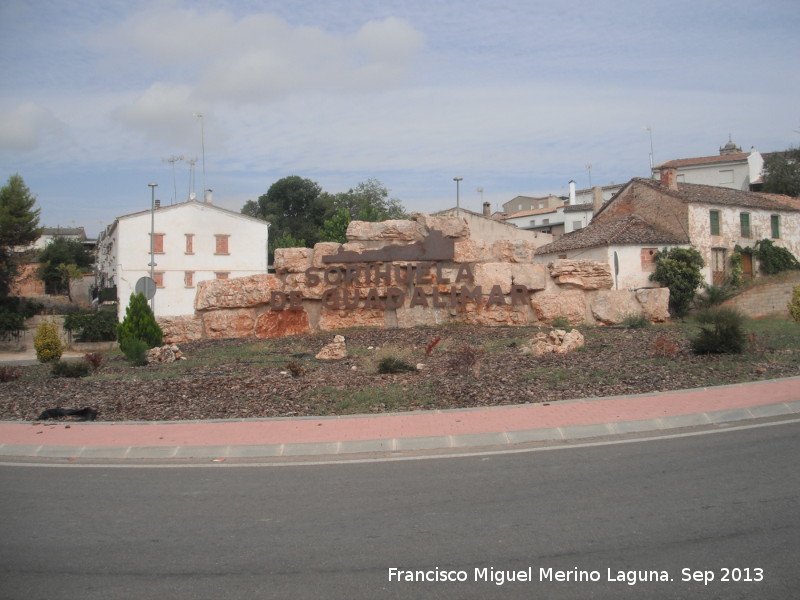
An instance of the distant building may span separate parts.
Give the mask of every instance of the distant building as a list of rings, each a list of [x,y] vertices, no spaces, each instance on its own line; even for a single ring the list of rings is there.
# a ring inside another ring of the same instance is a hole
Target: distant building
[[[267,250],[269,223],[203,202],[191,201],[156,208],[153,215],[154,223],[153,243],[155,260],[154,275],[156,286],[154,304],[156,316],[177,316],[193,314],[197,282],[205,280],[234,278],[267,272]],[[150,276],[151,228],[151,210],[146,210],[117,218],[98,238],[98,284],[103,298],[103,290],[116,290],[120,320],[124,317],[126,307],[138,281],[142,278]]]
[[[764,160],[764,156],[753,147],[749,153],[742,152],[741,148],[729,139],[728,143],[719,148],[719,155],[671,160],[655,166],[652,171],[653,179],[660,180],[664,171],[668,169],[676,169],[678,183],[690,183],[748,191],[755,191],[760,188]]]
[[[490,242],[494,242],[502,240],[518,240],[533,241],[538,246],[550,243],[553,239],[551,235],[545,233],[520,229],[512,224],[494,218],[491,214],[490,203],[485,202],[483,215],[463,208],[452,208],[432,213],[432,216],[440,217],[447,216],[459,216],[466,221],[470,229],[471,237],[475,239],[480,239]]]

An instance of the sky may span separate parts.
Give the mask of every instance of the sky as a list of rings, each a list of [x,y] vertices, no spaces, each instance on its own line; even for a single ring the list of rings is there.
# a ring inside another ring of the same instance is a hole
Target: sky
[[[494,210],[517,195],[566,195],[570,179],[580,188],[624,182],[649,173],[651,148],[655,163],[680,158],[716,155],[729,137],[744,150],[774,151],[800,145],[800,4],[795,0],[718,0],[657,2],[645,0],[458,0],[173,0],[152,2],[104,0],[5,0],[0,5],[0,182],[18,172],[36,197],[42,226],[83,227],[92,238],[119,216],[151,208],[151,182],[162,204],[186,201],[191,191],[213,190],[213,204],[237,211],[282,178],[294,174],[317,182],[327,193],[343,192],[372,177],[383,183],[408,211],[432,212],[456,206],[479,211],[486,200]]]

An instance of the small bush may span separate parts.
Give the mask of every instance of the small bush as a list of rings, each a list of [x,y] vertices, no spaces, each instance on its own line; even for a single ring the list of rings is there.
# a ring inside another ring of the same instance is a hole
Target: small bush
[[[21,376],[21,371],[19,367],[11,366],[0,366],[0,383],[3,383],[16,380]]]
[[[480,362],[486,353],[483,349],[468,345],[465,345],[460,348],[449,353],[450,357],[448,362],[448,366],[451,371],[470,373],[477,377],[480,372]]]
[[[101,367],[103,360],[103,353],[86,353],[84,357],[85,362],[90,365],[93,371],[95,372]]]
[[[150,348],[149,344],[142,340],[133,338],[129,340],[124,349],[121,348],[128,362],[134,366],[144,366],[148,364],[146,357],[147,353]]]
[[[63,353],[64,346],[58,335],[58,328],[55,322],[50,319],[45,319],[39,324],[33,341],[36,354],[38,360],[43,363],[58,361]]]
[[[653,345],[652,356],[656,358],[673,358],[679,351],[679,346],[674,341],[662,336],[660,336],[654,340]]]
[[[564,317],[558,317],[553,320],[551,324],[553,328],[559,328],[563,329],[570,326],[570,322],[568,318]]]
[[[416,372],[418,368],[401,359],[394,357],[385,357],[379,361],[377,368],[378,374],[395,374],[409,372]]]
[[[147,345],[147,349],[162,345],[163,333],[154,316],[143,294],[132,294],[126,312],[126,316],[117,328],[117,333],[120,349],[128,356],[126,348],[134,340],[142,341]]]
[[[724,308],[704,310],[696,316],[697,320],[702,325],[698,336],[691,341],[692,350],[697,354],[735,354],[742,353],[746,347],[747,338],[743,328],[744,317],[736,310]]]
[[[704,284],[702,292],[696,295],[694,299],[694,306],[698,309],[703,310],[719,306],[727,300],[736,296],[738,292],[737,288],[730,284],[714,285]]]
[[[77,333],[78,341],[85,342],[91,342],[112,341],[116,340],[118,323],[115,311],[109,310],[100,310],[100,311],[89,313],[79,313],[67,315],[64,322],[64,329],[72,333]]]
[[[638,314],[640,315],[627,315],[623,318],[622,325],[627,328],[632,329],[636,329],[645,328],[650,326],[650,322],[644,315]]]
[[[792,292],[792,298],[788,304],[787,307],[789,311],[790,315],[795,322],[800,322],[800,285],[793,287]]]
[[[90,364],[84,361],[57,361],[53,363],[51,370],[51,376],[58,378],[62,377],[71,378],[79,378],[88,376],[90,371]]]
[[[669,306],[672,314],[680,317],[686,314],[698,288],[703,282],[703,276],[701,270],[705,265],[702,256],[696,249],[675,247],[657,252],[654,257],[655,265],[655,270],[650,276],[650,280],[659,282],[663,286],[670,289]]]
[[[304,375],[306,371],[302,364],[296,361],[291,361],[286,364],[286,368],[292,376],[292,377],[296,378],[300,377]]]

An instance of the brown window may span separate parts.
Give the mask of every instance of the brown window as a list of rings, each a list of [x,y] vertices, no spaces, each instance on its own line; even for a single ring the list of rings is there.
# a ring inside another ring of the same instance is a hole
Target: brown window
[[[158,233],[153,234],[153,249],[154,253],[163,254],[164,252],[164,234]]]
[[[194,234],[185,234],[185,253],[188,254],[193,254],[193,240]]]
[[[228,243],[229,235],[215,235],[216,245],[215,254],[220,254],[225,255],[229,254],[229,250]]]
[[[184,276],[185,282],[185,287],[194,287],[193,282],[193,280],[194,272],[190,271],[186,271]]]
[[[217,280],[224,280],[228,279],[229,273],[227,272],[216,272],[215,275]]]
[[[157,288],[163,288],[164,286],[164,272],[154,272],[154,280]]]

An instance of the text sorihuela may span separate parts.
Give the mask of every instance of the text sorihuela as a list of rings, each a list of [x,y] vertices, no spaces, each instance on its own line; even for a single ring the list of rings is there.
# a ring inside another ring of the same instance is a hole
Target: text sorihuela
[[[458,264],[454,281],[445,276],[443,262],[430,263],[386,264],[376,263],[335,266],[325,268],[311,267],[304,271],[304,285],[312,288],[321,285],[330,286],[321,294],[322,307],[329,310],[378,309],[396,309],[404,306],[432,308],[458,308],[470,302],[479,304],[483,296],[482,286],[466,285],[475,283],[470,264]],[[525,305],[528,301],[528,287],[513,283],[508,294],[503,293],[501,285],[494,285],[486,298],[486,306]],[[273,291],[270,296],[270,310],[287,310],[302,310],[303,293],[299,291]],[[424,285],[431,285],[429,293],[425,290]],[[450,285],[444,292],[441,287]],[[362,295],[363,288],[367,288],[366,294]]]

